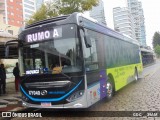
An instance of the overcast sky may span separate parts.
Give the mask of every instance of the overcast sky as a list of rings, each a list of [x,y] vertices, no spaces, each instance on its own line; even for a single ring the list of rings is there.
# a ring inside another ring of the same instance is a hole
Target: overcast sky
[[[160,31],[160,1],[158,0],[138,0],[142,2],[142,6],[144,11],[145,22],[146,30],[146,37],[147,45],[152,46],[152,38],[155,32],[156,31]],[[125,7],[127,6],[126,1],[128,0],[103,0],[104,2],[105,11],[107,26],[113,29],[114,28],[113,21],[113,8],[116,7]]]

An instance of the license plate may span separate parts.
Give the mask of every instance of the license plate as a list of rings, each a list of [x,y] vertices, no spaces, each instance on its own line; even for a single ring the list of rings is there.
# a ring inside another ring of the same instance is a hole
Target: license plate
[[[42,101],[41,106],[46,107],[50,107],[51,106],[51,102],[43,102]]]

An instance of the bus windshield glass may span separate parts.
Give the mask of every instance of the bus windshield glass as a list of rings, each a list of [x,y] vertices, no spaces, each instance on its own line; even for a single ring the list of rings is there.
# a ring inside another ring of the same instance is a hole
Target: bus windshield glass
[[[60,72],[67,73],[78,72],[82,71],[82,67],[81,54],[80,46],[78,38],[74,37],[76,38],[57,39],[39,43],[23,46],[23,56],[24,70],[25,74],[48,73],[58,73],[58,71]],[[57,68],[57,72],[56,70]]]

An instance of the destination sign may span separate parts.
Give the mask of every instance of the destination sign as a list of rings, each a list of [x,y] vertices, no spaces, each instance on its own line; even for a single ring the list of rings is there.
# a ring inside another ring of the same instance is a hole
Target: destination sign
[[[38,42],[38,41],[42,41],[55,38],[59,38],[62,37],[62,28],[54,28],[51,30],[46,30],[33,33],[31,33],[25,36],[27,37],[25,38],[27,43]]]

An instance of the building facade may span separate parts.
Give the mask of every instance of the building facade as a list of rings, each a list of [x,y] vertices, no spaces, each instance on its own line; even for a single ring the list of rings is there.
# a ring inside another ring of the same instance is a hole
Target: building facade
[[[99,0],[99,4],[100,5],[93,7],[91,11],[89,11],[90,17],[94,18],[95,19],[102,24],[107,25],[105,18],[104,8],[104,4],[102,0]]]
[[[24,21],[29,19],[36,11],[36,0],[22,0],[23,2],[23,19]]]
[[[129,36],[134,39],[135,39],[135,33],[134,28],[135,30],[133,16],[131,14],[129,9],[125,7],[121,8],[122,7],[115,7],[117,8],[113,8],[113,14],[114,28],[115,30],[123,34],[125,34]]]
[[[23,25],[23,13],[22,0],[0,0],[0,15],[3,15],[3,22],[6,24],[20,27],[21,26]]]
[[[146,37],[145,26],[144,15],[142,5],[142,3],[137,0],[127,0],[128,7],[131,12],[132,15],[134,19],[135,30],[135,34],[136,38],[140,43],[142,46],[146,46]]]
[[[5,18],[7,18],[6,7],[6,0],[0,0],[0,15],[4,16],[3,17],[3,21],[4,23],[8,23],[8,20]]]
[[[18,34],[17,30],[18,32],[17,27],[18,29],[23,26],[24,26],[26,20],[27,20],[35,13],[37,9],[39,9],[42,4],[43,4],[44,0],[0,0],[0,16],[2,20],[0,24],[0,31],[3,31],[8,32],[13,35],[17,35]]]
[[[44,2],[44,0],[36,0],[36,10],[38,10]]]
[[[5,21],[3,19],[3,15],[0,15],[0,32],[4,32],[8,33],[13,36],[16,37],[18,36],[19,28],[19,26],[10,25],[6,24],[2,21]]]

